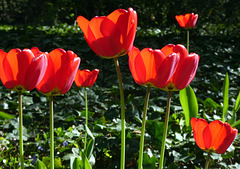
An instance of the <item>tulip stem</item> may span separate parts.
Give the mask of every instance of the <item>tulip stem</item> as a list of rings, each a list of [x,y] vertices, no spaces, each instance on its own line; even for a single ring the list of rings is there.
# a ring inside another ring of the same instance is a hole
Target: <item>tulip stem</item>
[[[84,90],[85,98],[85,134],[84,147],[84,151],[85,153],[87,142],[87,129],[86,129],[88,126],[88,112],[87,97],[87,90],[85,86]]]
[[[209,168],[210,156],[211,153],[209,152],[207,157],[205,165],[205,169],[208,169]]]
[[[164,129],[162,141],[161,151],[160,158],[159,169],[162,169],[163,167],[164,158],[165,148],[166,139],[167,135],[168,125],[170,112],[171,96],[171,91],[168,91],[167,106],[165,120]]]
[[[124,95],[122,79],[119,65],[118,58],[114,58],[114,61],[117,73],[119,85],[120,92],[121,108],[121,160],[120,169],[124,169],[125,167],[125,108]]]
[[[189,54],[189,30],[187,30],[187,50]]]
[[[147,110],[149,100],[150,92],[150,88],[148,85],[145,98],[144,108],[142,121],[141,136],[140,141],[140,145],[139,156],[138,169],[142,169],[143,167],[142,168],[143,159],[143,155],[144,143],[145,127],[146,122]]]
[[[20,91],[18,92],[19,102],[19,143],[20,149],[19,147],[20,153],[20,155],[21,169],[25,168],[24,167],[24,158],[23,143],[23,118],[22,103],[22,91]]]
[[[50,116],[50,169],[54,169],[54,120],[53,113],[54,115],[53,106],[53,96],[49,96],[49,100]]]

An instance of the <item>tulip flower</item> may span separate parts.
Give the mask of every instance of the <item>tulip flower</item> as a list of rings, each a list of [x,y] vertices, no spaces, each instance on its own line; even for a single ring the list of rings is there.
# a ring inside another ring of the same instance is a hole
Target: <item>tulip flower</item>
[[[13,49],[11,50],[7,53],[2,50],[0,50],[0,58],[2,58],[2,61],[0,67],[1,79],[4,86],[9,89],[17,91],[21,91],[32,90],[38,85],[42,78],[46,70],[47,66],[47,57],[45,53],[34,53],[35,48],[31,49],[33,50],[27,49],[22,49],[24,50],[17,49]]]
[[[59,95],[64,94],[70,89],[73,82],[78,69],[80,63],[80,59],[74,52],[70,51],[66,51],[62,49],[59,48],[52,51],[48,54],[48,66],[45,74],[42,80],[37,87],[37,90],[46,95],[51,96]]]
[[[174,53],[178,54],[180,59],[175,72],[171,78],[167,83],[165,87],[164,87],[157,85],[157,87],[159,87],[167,91],[178,91],[183,89],[190,84],[193,79],[195,76],[199,61],[199,59],[200,59],[198,55],[194,53],[192,53],[189,55],[187,50],[184,46],[179,44],[177,45],[169,44],[162,48],[161,51],[167,56]]]
[[[88,69],[80,70],[78,69],[77,73],[75,77],[75,81],[74,79],[76,85],[79,87],[92,87],[96,80],[98,75],[99,71],[98,69],[94,69],[93,71],[86,70]]]
[[[138,168],[138,169],[142,169],[144,143],[145,123],[146,125],[147,108],[149,99],[150,91],[150,87],[160,86],[164,87],[170,79],[174,73],[178,63],[179,58],[178,54],[174,53],[169,55],[165,55],[162,51],[158,49],[154,50],[150,48],[146,48],[141,51],[137,48],[133,47],[131,51],[128,53],[129,57],[129,64],[130,70],[135,81],[137,84],[147,86],[146,96],[145,99],[143,115],[141,133],[139,153]]]
[[[222,121],[218,120],[212,121],[212,122],[208,124],[206,120],[201,118],[197,119],[196,118],[192,118],[191,120],[191,124],[193,132],[193,135],[197,145],[201,149],[208,152],[212,152],[220,154],[224,153],[234,140],[238,132],[237,128],[232,128],[231,125],[226,122],[224,124]]]
[[[90,21],[82,16],[78,16],[77,21],[79,26],[83,32],[86,40],[91,49],[99,56],[105,58],[113,58],[125,55],[131,50],[135,36],[136,32],[137,24],[137,13],[131,7],[127,10],[123,9],[118,9],[113,12],[107,16],[94,17]]]
[[[124,94],[121,74],[118,59],[119,55],[120,56],[126,55],[132,48],[135,37],[137,25],[137,13],[131,7],[127,10],[123,9],[118,9],[113,12],[107,16],[94,17],[90,21],[82,16],[78,16],[77,21],[80,28],[84,34],[86,40],[91,49],[98,55],[101,57],[109,59],[110,58],[114,58],[114,61],[117,73],[119,84],[120,95],[121,105],[121,161],[120,168],[123,169],[125,168],[125,107]]]
[[[178,64],[179,56],[178,54],[174,53],[168,54],[170,55],[165,55],[162,51],[158,49],[154,50],[150,48],[146,48],[141,51],[138,48],[134,47],[133,48],[129,53],[129,64],[130,70],[135,81],[137,83],[140,85],[153,86],[157,86],[161,88],[164,88],[173,75]]]
[[[182,28],[194,28],[196,24],[198,18],[198,14],[190,13],[192,14],[188,13],[184,15],[176,15],[175,17],[177,21]]]
[[[59,48],[52,51],[47,55],[48,57],[48,66],[43,78],[37,87],[37,90],[46,95],[49,96],[50,121],[50,169],[54,169],[54,122],[53,113],[54,115],[53,108],[53,96],[64,94],[71,88],[73,82],[78,69],[80,63],[80,59],[74,52],[70,51],[66,51],[60,48]]]
[[[23,138],[23,121],[22,98],[22,91],[31,90],[37,86],[41,80],[46,70],[47,66],[47,58],[46,53],[38,52],[34,52],[39,48],[35,47],[31,49],[25,49],[21,50],[17,48],[11,50],[7,53],[0,49],[0,74],[3,85],[7,88],[13,90],[18,91],[19,113],[19,147],[20,159],[21,169],[25,168],[24,167],[24,161]]]

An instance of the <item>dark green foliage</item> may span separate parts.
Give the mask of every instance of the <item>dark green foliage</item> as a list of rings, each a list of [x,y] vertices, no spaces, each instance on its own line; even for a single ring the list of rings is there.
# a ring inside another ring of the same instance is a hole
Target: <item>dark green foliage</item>
[[[93,52],[88,46],[81,31],[74,22],[78,15],[82,15],[89,19],[96,15],[106,15],[118,8],[127,8],[131,6],[138,12],[139,26],[134,45],[141,49],[147,47],[159,49],[170,43],[176,44],[180,43],[185,45],[187,32],[179,27],[174,17],[177,14],[184,14],[188,12],[194,12],[199,14],[199,19],[196,28],[190,30],[190,51],[199,54],[200,61],[196,76],[191,85],[196,93],[199,105],[198,117],[203,117],[210,121],[222,118],[222,106],[223,100],[222,85],[227,71],[229,76],[229,106],[226,115],[226,121],[231,119],[232,112],[239,113],[239,107],[235,105],[239,91],[240,59],[239,12],[238,8],[240,1],[236,0],[204,1],[199,2],[187,0],[181,1],[142,1],[132,0],[122,1],[114,0],[88,1],[58,0],[54,1],[28,0],[2,0],[0,4],[0,48],[7,52],[13,48],[30,48],[36,45],[42,51],[49,52],[56,48],[61,48],[74,51],[81,59],[80,69],[101,69],[98,78],[92,89],[88,89],[89,128],[94,138],[88,137],[88,148],[86,153],[88,158],[92,152],[95,161],[90,158],[88,163],[93,164],[93,169],[114,168],[119,168],[120,154],[120,108],[118,84],[113,60],[102,59]],[[84,122],[85,107],[83,90],[78,88],[74,84],[66,95],[54,97],[55,144],[55,157],[60,167],[70,168],[70,158],[80,155],[79,150],[83,149],[83,145],[85,131]],[[49,123],[48,98],[34,90],[23,93],[24,133],[24,147],[26,168],[32,168],[36,167],[35,158],[42,161],[47,167],[49,158]],[[196,146],[191,132],[186,127],[182,108],[180,104],[178,92],[173,92],[172,97],[172,102],[165,157],[167,168],[202,168],[205,162],[206,154]],[[135,84],[128,67],[128,56],[119,57],[121,73],[123,77],[124,92],[126,101],[126,169],[135,169],[137,165],[140,135],[141,119],[146,88]],[[158,89],[152,88],[150,96],[146,127],[144,155],[144,168],[153,168],[158,164],[164,123],[167,93]],[[18,119],[12,119],[0,120],[0,169],[18,168],[19,159],[18,148]],[[221,156],[212,155],[215,160],[210,163],[213,168],[239,167],[240,154],[239,135],[230,150]],[[17,93],[6,89],[0,84],[0,113],[4,112],[17,117],[18,113]],[[240,120],[237,115],[235,121]],[[239,124],[235,125],[239,130]]]

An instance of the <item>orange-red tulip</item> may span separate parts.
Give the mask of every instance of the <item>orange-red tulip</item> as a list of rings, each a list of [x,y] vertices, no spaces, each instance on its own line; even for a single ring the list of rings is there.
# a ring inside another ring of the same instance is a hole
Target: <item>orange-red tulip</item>
[[[17,48],[11,50],[7,53],[2,50],[0,50],[0,56],[1,60],[0,65],[0,69],[1,79],[3,84],[6,88],[19,91],[30,90],[34,89],[39,83],[41,80],[46,70],[47,66],[47,57],[45,53],[39,52],[37,53],[33,51],[37,48],[36,47],[31,49],[25,49],[21,50]]]
[[[79,87],[92,87],[95,82],[97,79],[97,78],[99,71],[98,69],[94,69],[93,71],[87,70],[88,69],[80,70],[78,69],[77,73],[75,77],[75,84]]]
[[[133,47],[131,51],[129,53],[129,64],[130,70],[135,81],[137,83],[140,85],[155,86],[161,87],[165,87],[167,83],[170,79],[175,71],[179,58],[178,54],[174,53],[167,55],[165,55],[162,51],[158,49],[154,50],[150,48],[146,48],[141,51],[137,48]]]
[[[80,63],[80,59],[74,52],[70,51],[66,51],[62,49],[59,48],[52,51],[48,54],[48,66],[45,74],[42,80],[37,87],[37,88],[40,92],[50,96],[60,95],[65,93],[70,89],[73,82],[78,69]]]
[[[194,28],[196,24],[198,18],[198,14],[190,13],[192,14],[188,13],[184,15],[176,15],[175,17],[177,21],[182,28]]]
[[[208,124],[206,120],[201,118],[197,119],[196,118],[192,118],[191,120],[191,124],[195,141],[199,148],[208,152],[214,152],[220,154],[224,153],[234,140],[238,132],[237,128],[233,128],[227,123],[223,123],[222,121],[218,120],[212,121],[212,122]]]
[[[162,48],[161,51],[167,56],[173,53],[174,53],[178,54],[180,59],[175,72],[172,77],[164,88],[160,86],[156,86],[162,88],[163,90],[170,91],[178,91],[183,89],[189,85],[195,76],[199,61],[199,59],[200,59],[198,55],[194,53],[192,53],[189,55],[187,50],[184,46],[179,44],[177,45],[169,44]]]
[[[91,49],[98,55],[105,58],[113,58],[121,56],[127,54],[131,50],[135,36],[136,32],[137,24],[137,13],[131,7],[127,10],[121,9],[116,10],[107,16],[94,17],[90,21],[82,16],[78,16],[77,21],[79,26],[83,32],[86,40]]]

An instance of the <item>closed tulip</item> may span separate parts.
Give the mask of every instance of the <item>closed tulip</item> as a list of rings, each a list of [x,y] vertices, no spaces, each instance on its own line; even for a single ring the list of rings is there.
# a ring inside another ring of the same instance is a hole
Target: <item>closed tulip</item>
[[[212,121],[212,122],[208,124],[206,120],[201,118],[197,119],[196,118],[192,118],[191,120],[191,124],[195,141],[199,148],[208,152],[214,152],[220,154],[224,153],[234,140],[238,132],[237,128],[232,128],[231,125],[227,123],[223,123],[222,121],[218,120]]]
[[[189,54],[188,53],[187,49],[182,45],[178,44],[178,45],[169,44],[162,48],[161,51],[167,56],[171,54],[175,53],[179,55],[179,62],[176,68],[176,70],[171,79],[170,79],[165,87],[160,86],[156,86],[162,88],[163,90],[170,91],[178,91],[183,89],[189,85],[195,76],[199,61],[200,58],[199,58],[198,54],[193,53]]]
[[[125,55],[131,50],[135,36],[136,32],[137,24],[137,13],[131,7],[127,10],[123,9],[118,9],[113,12],[107,16],[94,17],[90,21],[82,16],[78,16],[77,21],[79,26],[83,32],[86,40],[91,49],[99,56],[105,58],[113,58]]]
[[[157,86],[162,88],[166,86],[168,81],[169,81],[174,73],[178,63],[179,57],[179,55],[175,53],[172,53],[168,55],[165,55],[162,51],[158,49],[154,50],[150,48],[146,48],[141,51],[138,48],[134,47],[133,48],[129,53],[129,64],[130,70],[135,81],[137,83],[140,85],[153,86]]]
[[[94,69],[93,71],[87,70],[88,69],[80,70],[78,69],[77,73],[75,77],[75,84],[79,87],[92,87],[96,80],[98,75],[99,71],[98,69]]]
[[[194,28],[196,24],[198,18],[198,14],[190,13],[188,13],[184,15],[176,15],[175,17],[177,21],[182,28]]]
[[[48,66],[45,74],[42,80],[37,87],[37,90],[46,95],[52,96],[64,94],[70,89],[73,82],[78,69],[80,63],[80,59],[74,52],[70,51],[66,51],[60,48],[59,48],[52,51],[48,54]]]
[[[7,53],[2,50],[0,50],[0,69],[1,79],[4,86],[9,89],[19,91],[31,90],[33,89],[38,85],[42,78],[46,70],[47,66],[47,58],[46,53],[39,52],[37,53],[33,51],[38,48],[34,47],[36,48],[29,49],[25,49],[21,50],[17,48],[11,50]]]

